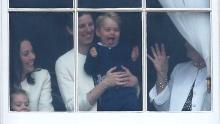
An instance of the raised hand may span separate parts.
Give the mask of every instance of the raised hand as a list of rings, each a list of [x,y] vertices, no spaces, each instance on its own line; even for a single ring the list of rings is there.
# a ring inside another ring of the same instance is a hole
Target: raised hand
[[[157,73],[158,74],[166,75],[168,71],[168,64],[169,56],[166,55],[166,53],[165,49],[164,44],[161,44],[160,46],[157,44],[156,43],[154,47],[151,47],[152,55],[154,56],[150,56],[148,53],[148,57],[152,62],[154,66]]]

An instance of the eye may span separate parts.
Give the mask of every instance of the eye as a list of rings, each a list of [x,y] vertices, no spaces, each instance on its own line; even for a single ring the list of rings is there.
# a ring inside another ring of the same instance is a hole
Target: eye
[[[81,29],[85,27],[85,24],[80,24],[78,27]]]
[[[29,51],[24,51],[24,53],[23,51],[21,55],[26,57],[27,56],[29,55]]]
[[[107,32],[110,32],[112,30],[109,28],[105,28],[103,29]]]

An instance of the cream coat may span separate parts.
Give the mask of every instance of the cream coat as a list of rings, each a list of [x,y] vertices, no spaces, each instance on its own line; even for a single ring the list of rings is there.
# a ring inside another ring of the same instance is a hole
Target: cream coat
[[[21,86],[23,90],[25,90],[28,95],[29,99],[29,106],[31,111],[54,111],[52,104],[52,100],[51,91],[52,91],[51,86],[50,76],[48,71],[44,69],[40,69],[40,70],[35,72],[31,75],[34,79],[35,80],[35,84],[33,85],[27,83],[27,79],[21,82]]]
[[[67,110],[70,111],[74,111],[74,101],[75,103],[74,96],[74,78],[75,80],[74,75],[74,53],[73,49],[72,49],[60,57],[58,59],[56,62],[55,68],[57,80],[60,92],[65,105]]]

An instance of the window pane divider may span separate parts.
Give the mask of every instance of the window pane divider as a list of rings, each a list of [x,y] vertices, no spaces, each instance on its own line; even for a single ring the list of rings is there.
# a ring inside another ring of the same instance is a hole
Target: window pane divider
[[[73,12],[76,10],[73,8],[9,8],[8,11],[11,12]]]
[[[212,9],[210,8],[75,8],[77,9],[71,8],[9,8],[8,11],[11,12],[72,12],[76,11],[79,12],[211,12]]]

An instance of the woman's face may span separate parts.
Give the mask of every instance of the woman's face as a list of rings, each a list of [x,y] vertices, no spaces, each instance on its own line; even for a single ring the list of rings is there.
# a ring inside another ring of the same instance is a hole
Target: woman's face
[[[36,57],[35,56],[35,52],[34,54],[33,49],[31,43],[27,40],[25,40],[21,42],[20,47],[20,57],[22,65],[22,72],[26,74],[33,71],[34,69],[34,62]]]
[[[79,22],[78,27],[78,36],[79,44],[82,45],[90,45],[92,43],[94,36],[94,23],[91,16],[92,15],[86,14],[84,16],[83,14],[80,18],[79,16],[78,24]]]
[[[29,111],[29,102],[27,96],[24,94],[21,93],[17,94],[13,94],[11,104],[11,109],[14,111],[20,111],[18,112],[23,111]]]

